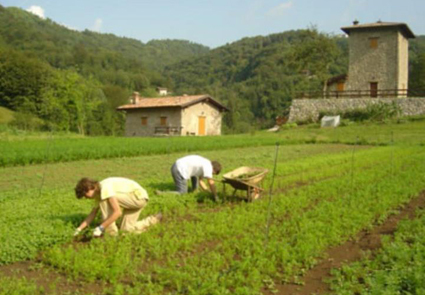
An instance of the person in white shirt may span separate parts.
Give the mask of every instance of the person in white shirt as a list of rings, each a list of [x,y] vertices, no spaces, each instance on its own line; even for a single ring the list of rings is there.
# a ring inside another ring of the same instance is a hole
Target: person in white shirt
[[[94,200],[94,206],[91,212],[75,231],[74,236],[76,236],[86,227],[92,222],[100,209],[102,216],[102,223],[93,231],[93,236],[98,237],[102,235],[105,231],[111,235],[117,235],[118,229],[115,221],[122,215],[122,220],[120,225],[120,229],[128,232],[139,233],[143,232],[150,226],[159,222],[162,217],[161,213],[148,217],[138,222],[138,218],[143,208],[147,205],[149,198],[147,192],[136,182],[127,178],[117,177],[110,177],[99,182],[88,178],[83,178],[76,184],[75,190],[77,199],[86,198]]]
[[[192,185],[192,191],[196,190],[199,184],[200,188],[205,191],[209,189],[203,181],[204,177],[207,180],[208,186],[216,201],[218,200],[217,190],[214,182],[213,175],[219,174],[222,168],[220,163],[216,161],[212,161],[198,155],[189,155],[179,159],[171,166],[171,173],[177,190],[171,193],[184,194],[188,192],[188,187],[187,182],[190,178]],[[161,194],[166,192],[157,192],[157,193]]]

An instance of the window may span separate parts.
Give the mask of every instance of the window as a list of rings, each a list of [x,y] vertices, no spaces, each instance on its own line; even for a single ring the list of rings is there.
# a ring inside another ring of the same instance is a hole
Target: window
[[[141,124],[142,126],[146,126],[147,124],[148,118],[146,117],[141,117]]]
[[[167,117],[163,116],[161,116],[160,119],[160,126],[166,126],[167,124]]]
[[[376,49],[378,46],[378,39],[380,38],[374,37],[369,39],[370,43],[370,48]]]

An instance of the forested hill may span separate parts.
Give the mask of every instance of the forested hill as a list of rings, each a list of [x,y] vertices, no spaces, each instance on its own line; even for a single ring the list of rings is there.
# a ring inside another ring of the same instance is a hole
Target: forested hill
[[[144,44],[138,40],[107,34],[102,34],[86,30],[81,32],[70,29],[56,23],[49,19],[44,20],[32,14],[21,9],[12,7],[6,8],[0,6],[0,35],[1,43],[13,49],[19,50],[46,61],[55,68],[79,67],[80,71],[89,72],[103,79],[108,73],[101,73],[110,69],[127,71],[131,72],[135,67],[147,70],[162,70],[165,66],[187,58],[199,56],[208,52],[208,47],[183,40],[155,40]]]
[[[145,95],[152,96],[156,94],[155,88],[159,86],[167,87],[169,83],[160,72],[165,66],[182,60],[201,56],[209,51],[209,47],[182,40],[154,40],[146,44],[133,39],[120,37],[110,34],[100,34],[86,30],[82,32],[69,29],[48,19],[45,20],[21,9],[11,7],[7,8],[0,6],[0,106],[6,107],[17,112],[19,128],[42,128],[78,132],[86,134],[119,134],[123,127],[123,115],[116,112],[115,106],[125,103],[131,91],[138,91]]]
[[[210,51],[209,53],[193,60],[186,60],[166,68],[166,73],[175,84],[173,88],[177,93],[202,93],[206,92],[221,99],[233,111],[226,118],[226,123],[231,129],[248,130],[250,125],[257,124],[263,127],[273,124],[275,117],[288,111],[291,100],[297,91],[321,90],[327,79],[333,76],[346,72],[348,65],[348,48],[346,37],[330,36],[320,33],[315,28],[305,30],[291,31],[277,34],[247,38]]]
[[[241,131],[249,129],[252,123],[264,127],[273,125],[275,116],[287,113],[292,98],[300,91],[321,91],[328,78],[348,72],[348,39],[342,35],[336,36],[320,33],[314,28],[306,30],[290,31],[283,33],[244,39],[212,50],[207,54],[193,60],[186,60],[166,68],[166,73],[175,84],[173,89],[178,93],[202,93],[206,92],[221,99],[233,111],[225,117],[227,127]],[[425,89],[425,36],[419,36],[410,40],[409,59],[409,89]]]
[[[224,103],[231,111],[225,114],[223,127],[225,132],[245,132],[254,127],[267,127],[272,125],[276,116],[285,114],[288,110],[292,99],[298,92],[311,91],[321,91],[329,78],[347,72],[348,64],[348,39],[341,34],[337,36],[325,34],[313,28],[242,39],[236,42],[211,50],[207,47],[182,40],[154,40],[145,44],[137,40],[87,31],[81,32],[69,29],[48,19],[44,20],[19,8],[5,8],[0,6],[0,105],[14,111],[17,118],[16,123],[20,128],[35,129],[50,129],[76,132],[92,135],[122,134],[124,115],[114,110],[118,105],[124,104],[132,91],[139,91],[144,96],[156,96],[155,88],[159,86],[167,87],[175,94],[193,94],[208,93]],[[409,89],[425,89],[425,36],[410,40],[409,65]]]

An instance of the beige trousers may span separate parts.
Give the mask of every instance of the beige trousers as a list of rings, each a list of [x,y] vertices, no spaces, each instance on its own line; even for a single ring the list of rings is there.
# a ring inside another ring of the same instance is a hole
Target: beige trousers
[[[132,194],[124,194],[116,196],[116,198],[122,211],[122,220],[120,225],[120,229],[127,232],[137,233],[141,233],[145,231],[150,226],[154,224],[158,223],[157,217],[150,216],[142,220],[138,221],[139,216],[144,207],[147,205],[148,200],[144,199],[138,199],[135,194],[131,193]],[[113,212],[113,210],[108,201],[109,200],[102,200],[99,204],[103,220],[106,220]],[[113,235],[117,235],[118,229],[115,222],[108,226],[105,230],[108,234]]]

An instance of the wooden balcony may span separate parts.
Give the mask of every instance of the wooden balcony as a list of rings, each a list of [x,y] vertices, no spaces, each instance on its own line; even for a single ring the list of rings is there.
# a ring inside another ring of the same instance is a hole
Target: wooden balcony
[[[176,136],[181,135],[181,131],[182,127],[178,126],[156,126],[154,130],[154,134],[157,136]]]

